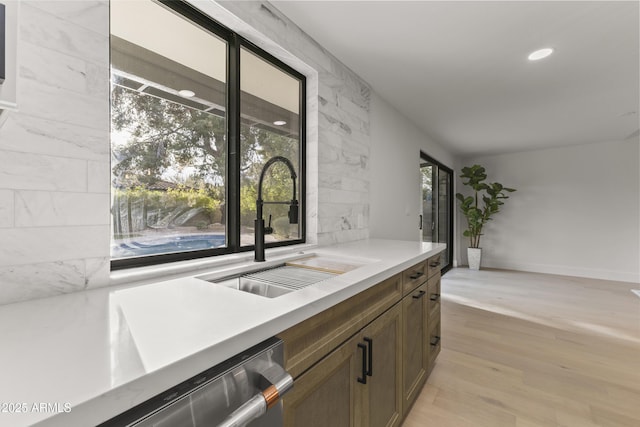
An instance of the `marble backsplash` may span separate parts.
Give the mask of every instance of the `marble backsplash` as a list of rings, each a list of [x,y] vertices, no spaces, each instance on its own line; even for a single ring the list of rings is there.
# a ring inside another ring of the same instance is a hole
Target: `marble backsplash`
[[[317,149],[317,156],[307,156],[308,170],[317,170],[317,197],[310,208],[312,215],[308,219],[317,222],[311,226],[317,228],[317,242],[322,245],[369,238],[370,138],[370,114],[371,88],[367,83],[301,30],[275,7],[267,2],[255,1],[219,1],[220,5],[242,21],[234,30],[254,41],[257,33],[285,50],[281,53],[274,52],[264,40],[256,43],[307,75],[308,95],[317,86],[313,101],[309,103],[308,128],[313,129],[312,121],[317,119],[316,132],[308,132],[307,145]],[[305,66],[313,68],[314,73],[305,73]],[[295,61],[301,61],[297,67]]]
[[[0,130],[0,304],[109,285],[110,189],[108,1],[22,1],[21,3],[18,52],[20,56],[18,95],[19,112],[11,112]],[[233,16],[227,25],[297,68],[308,76],[307,91],[308,126],[307,145],[307,228],[309,242],[328,244],[363,239],[369,236],[370,150],[370,86],[304,33],[268,2],[222,2],[213,9]]]
[[[18,49],[18,112],[10,112],[0,131],[0,304],[76,291],[109,284],[110,183],[109,104],[109,66],[108,1],[21,1]]]

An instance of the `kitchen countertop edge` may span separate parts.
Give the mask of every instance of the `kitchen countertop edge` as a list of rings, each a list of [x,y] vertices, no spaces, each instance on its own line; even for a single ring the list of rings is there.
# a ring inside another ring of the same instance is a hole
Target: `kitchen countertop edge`
[[[267,309],[264,321],[255,321],[243,329],[239,328],[226,337],[184,357],[165,364],[161,367],[124,383],[85,397],[84,401],[74,400],[71,412],[54,414],[39,414],[28,417],[28,423],[40,426],[75,426],[96,425],[106,420],[219,363],[258,343],[263,341],[373,286],[442,251],[447,247],[443,244],[370,239],[363,241],[314,248],[310,251],[319,255],[354,257],[374,260],[371,263],[341,276],[344,283],[332,291],[322,294],[313,294],[306,302],[295,301],[289,309]],[[27,421],[27,418],[5,419],[0,413],[0,425],[4,425],[4,421],[17,422]],[[396,252],[385,258],[387,250]],[[168,283],[182,280],[172,279]]]

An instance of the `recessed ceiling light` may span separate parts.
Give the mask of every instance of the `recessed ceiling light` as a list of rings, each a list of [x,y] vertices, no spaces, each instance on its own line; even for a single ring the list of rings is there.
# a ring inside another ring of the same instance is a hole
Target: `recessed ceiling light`
[[[553,53],[553,49],[551,48],[545,48],[534,51],[528,57],[529,61],[534,61],[542,59],[547,57]]]
[[[288,122],[281,120],[276,120],[278,121],[274,121],[273,124],[277,126],[282,126],[286,124]]]
[[[185,98],[189,98],[195,96],[195,94],[193,91],[184,89],[178,91],[178,95]]]

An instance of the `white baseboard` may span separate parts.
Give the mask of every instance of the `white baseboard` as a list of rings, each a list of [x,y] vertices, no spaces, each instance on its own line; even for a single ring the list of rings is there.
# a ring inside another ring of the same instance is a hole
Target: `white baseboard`
[[[514,261],[498,261],[482,258],[482,267],[505,269],[570,276],[635,283],[640,283],[640,272],[617,271],[598,269],[590,269],[577,267],[553,265],[513,262]]]

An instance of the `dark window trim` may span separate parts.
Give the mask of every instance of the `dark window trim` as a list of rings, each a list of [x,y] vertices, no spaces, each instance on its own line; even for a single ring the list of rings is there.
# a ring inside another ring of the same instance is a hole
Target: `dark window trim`
[[[241,219],[239,203],[240,195],[240,137],[241,131],[240,108],[240,44],[239,37],[234,34],[231,39],[228,52],[228,64],[235,64],[227,67],[228,93],[227,91],[228,125],[227,184],[226,206],[227,212],[227,251],[237,252],[240,247],[240,225]],[[229,203],[232,199],[235,203]]]
[[[268,243],[264,246],[267,248],[287,246],[295,244],[301,244],[306,242],[306,135],[306,77],[302,74],[269,53],[264,51],[251,42],[240,37],[240,47],[246,49],[257,56],[266,61],[300,81],[299,100],[299,136],[300,144],[299,155],[300,175],[298,181],[300,220],[300,239]],[[252,245],[239,248],[241,252],[254,250],[255,246]],[[238,222],[240,217],[239,206],[238,207]]]
[[[451,269],[453,264],[453,248],[454,242],[453,238],[454,234],[453,230],[454,226],[453,217],[454,219],[453,210],[454,206],[453,201],[453,189],[454,179],[453,170],[437,160],[420,150],[420,158],[437,166],[441,169],[450,174],[451,180],[448,191],[448,199],[449,221],[451,225],[448,231],[448,241],[447,248],[449,264],[440,271],[442,275]]]
[[[156,0],[157,2],[181,15],[187,19],[216,35],[228,43],[227,60],[227,88],[226,98],[227,116],[227,136],[228,140],[226,201],[227,217],[226,242],[228,247],[203,250],[170,253],[111,260],[111,271],[116,270],[197,259],[235,253],[253,251],[254,245],[240,246],[240,158],[238,154],[240,150],[240,47],[244,48],[300,81],[300,109],[299,120],[300,160],[299,194],[300,212],[300,239],[266,243],[265,248],[280,247],[306,243],[306,76],[208,16],[193,6],[182,1],[170,0]]]

